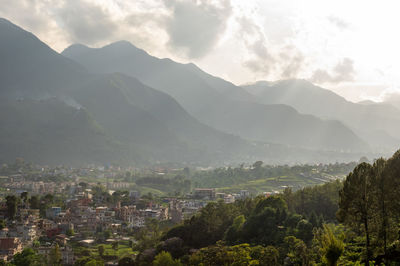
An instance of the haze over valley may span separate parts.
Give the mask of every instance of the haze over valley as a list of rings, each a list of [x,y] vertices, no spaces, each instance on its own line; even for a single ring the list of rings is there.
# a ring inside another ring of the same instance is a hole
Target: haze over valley
[[[396,25],[400,24],[398,1],[239,0],[0,0],[0,266],[255,266],[277,266],[400,265],[400,62],[397,58],[400,42]]]
[[[356,160],[363,156],[373,158],[379,155],[388,155],[399,145],[400,111],[393,105],[386,103],[353,103],[332,92],[304,80],[261,81],[243,86],[237,86],[227,80],[208,74],[192,63],[182,64],[167,58],[160,59],[126,41],[119,41],[100,48],[92,48],[79,44],[72,45],[59,54],[32,34],[5,19],[0,20],[1,85],[2,116],[1,147],[4,152],[0,159],[4,162],[11,162],[17,157],[22,157],[34,162],[57,164],[114,163],[144,165],[159,163],[173,163],[205,165],[228,164],[260,160],[271,163],[313,163]]]

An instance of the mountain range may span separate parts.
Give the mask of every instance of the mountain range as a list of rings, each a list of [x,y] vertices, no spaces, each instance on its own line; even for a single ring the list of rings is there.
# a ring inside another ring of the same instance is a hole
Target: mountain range
[[[255,97],[242,88],[224,80],[208,74],[192,64],[181,64],[168,59],[160,59],[153,56],[125,41],[120,41],[101,48],[91,48],[81,45],[73,45],[64,50],[61,54],[85,66],[91,73],[109,73],[120,72],[137,78],[147,85],[170,95],[176,99],[186,110],[200,121],[214,128],[251,140],[269,142],[314,149],[331,150],[364,151],[368,149],[367,144],[339,121],[324,120],[314,116],[301,114],[288,105],[276,104],[267,104],[258,103]]]
[[[1,128],[11,128],[15,131],[25,131],[27,136],[12,134],[2,140],[6,143],[24,143],[25,138],[31,138],[38,146],[33,146],[32,152],[42,150],[53,142],[64,143],[64,147],[74,147],[75,140],[72,131],[86,127],[93,132],[102,132],[97,145],[90,142],[96,139],[82,133],[82,139],[85,135],[89,141],[81,144],[78,154],[83,149],[88,162],[100,154],[89,155],[89,151],[94,150],[92,146],[106,146],[105,150],[118,150],[119,157],[113,152],[104,155],[105,161],[119,161],[127,155],[133,161],[153,162],[169,160],[194,162],[220,159],[225,156],[229,158],[247,146],[246,142],[238,137],[220,132],[200,123],[192,117],[170,96],[140,83],[137,79],[120,74],[90,74],[84,67],[54,51],[34,36],[6,20],[2,19],[0,23],[0,58],[5,59],[0,61],[0,98],[3,108],[3,114],[12,117],[16,114],[17,106],[33,104],[31,109],[26,109],[27,116],[17,116],[12,119],[1,119]],[[5,157],[12,157],[18,155],[32,159],[32,156],[24,152],[17,146],[1,146]],[[80,124],[73,124],[73,116],[77,110],[87,113],[93,121]],[[29,130],[29,124],[49,129],[48,133],[54,137],[54,141],[43,137],[36,131]],[[55,121],[61,123],[65,136],[72,135],[63,139],[51,131]],[[55,100],[60,102],[71,110],[58,117],[57,105],[48,103]],[[65,158],[63,149],[54,149],[50,157],[57,158]],[[52,120],[40,115],[46,111],[54,116]],[[23,125],[26,130],[12,127],[11,122]],[[61,122],[70,119],[70,125]],[[48,157],[44,156],[41,162],[47,161]]]
[[[260,81],[253,84],[242,86],[248,92],[255,96],[258,102],[266,104],[283,104],[291,106],[302,113],[316,116],[327,119],[334,119],[342,122],[350,129],[376,149],[385,150],[394,150],[400,146],[400,110],[392,105],[387,103],[362,102],[358,103],[349,102],[349,101],[329,90],[316,86],[309,82],[304,80],[283,80],[275,82]]]
[[[371,152],[369,143],[357,135],[358,127],[352,127],[344,120],[335,117],[305,112],[293,104],[280,102],[266,102],[250,87],[243,88],[205,72],[193,64],[181,64],[168,59],[159,59],[125,41],[118,42],[96,49],[77,44],[71,46],[59,54],[32,34],[4,19],[0,19],[0,151],[0,162],[8,162],[19,156],[34,162],[54,164],[118,163],[131,165],[170,162],[205,165],[238,162],[247,162],[259,159],[272,163],[319,162],[356,159]]]

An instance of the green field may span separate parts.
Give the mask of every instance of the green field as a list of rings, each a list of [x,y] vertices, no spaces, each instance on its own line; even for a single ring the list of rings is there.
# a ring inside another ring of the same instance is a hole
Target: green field
[[[234,185],[217,188],[217,192],[236,193],[242,190],[249,190],[253,194],[258,194],[263,192],[282,191],[286,186],[295,189],[301,188],[301,187],[313,185],[322,183],[322,181],[317,180],[313,178],[308,177],[290,176],[282,176],[278,177],[273,177],[254,180],[249,181]]]
[[[100,256],[98,252],[98,248],[100,245],[104,246],[104,256],[115,256],[119,258],[122,258],[126,256],[135,256],[137,253],[137,251],[133,251],[131,247],[129,245],[129,241],[127,240],[120,240],[117,249],[113,249],[111,243],[94,245],[86,248],[81,246],[76,243],[73,246],[75,254],[76,254],[80,257],[85,256],[100,258]]]

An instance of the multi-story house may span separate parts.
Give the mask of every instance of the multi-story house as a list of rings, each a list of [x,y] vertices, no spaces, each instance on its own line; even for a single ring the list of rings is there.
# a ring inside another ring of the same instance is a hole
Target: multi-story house
[[[20,239],[16,237],[2,237],[4,238],[0,238],[0,257],[4,260],[10,260],[16,253],[21,252],[23,248],[22,243]]]

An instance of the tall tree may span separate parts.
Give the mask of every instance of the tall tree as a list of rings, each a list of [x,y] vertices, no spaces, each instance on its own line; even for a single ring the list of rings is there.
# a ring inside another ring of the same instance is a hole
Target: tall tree
[[[24,204],[25,203],[26,203],[28,199],[28,192],[25,191],[21,193],[20,197]]]
[[[9,265],[22,266],[30,265],[35,266],[40,266],[45,265],[44,260],[42,256],[37,254],[32,248],[25,248],[23,251],[14,255],[12,262],[13,263]]]
[[[392,242],[398,239],[399,226],[400,222],[400,204],[398,200],[400,193],[400,149],[391,158],[386,161],[383,159],[378,159],[374,164],[374,177],[376,178],[377,212],[379,215],[379,233],[377,237],[378,239],[383,241],[385,257],[387,257],[388,253],[387,245]]]
[[[17,212],[18,198],[14,195],[9,195],[7,196],[6,197],[6,202],[8,218],[12,220],[14,219]]]
[[[40,202],[38,196],[34,195],[29,199],[30,208],[35,209],[40,209]]]
[[[363,226],[364,232],[366,239],[365,248],[366,246],[366,254],[367,266],[371,258],[371,248],[370,240],[371,242],[370,229],[371,223],[373,216],[373,198],[371,177],[372,173],[372,166],[367,163],[361,163],[347,176],[344,182],[343,187],[339,192],[340,197],[339,202],[338,220],[357,230],[360,226]]]
[[[174,260],[171,255],[170,253],[163,251],[157,255],[154,260],[153,263],[154,266],[182,266],[182,265],[179,260]]]
[[[49,265],[56,266],[61,265],[61,253],[58,244],[56,244],[51,250],[49,254]]]
[[[387,251],[388,221],[389,217],[388,217],[390,205],[390,199],[392,195],[392,184],[390,184],[389,176],[387,175],[386,162],[383,158],[377,159],[373,165],[371,178],[375,188],[374,193],[376,197],[374,206],[376,209],[379,216],[377,217],[379,226],[378,239],[382,239],[385,255]]]
[[[338,261],[340,257],[344,251],[344,243],[340,238],[336,237],[331,227],[325,224],[321,229],[316,230],[315,234],[315,238],[319,245],[325,262],[329,266],[336,266]]]
[[[103,258],[104,252],[105,250],[104,245],[99,245],[98,248],[98,252],[101,258],[102,256]]]

